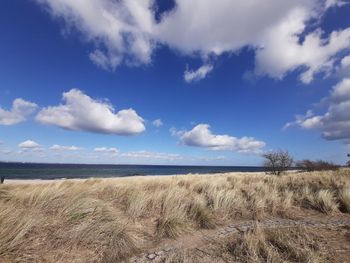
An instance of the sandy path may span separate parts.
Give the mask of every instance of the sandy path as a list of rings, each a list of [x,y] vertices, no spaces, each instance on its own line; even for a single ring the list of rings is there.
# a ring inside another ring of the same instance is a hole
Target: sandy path
[[[133,257],[129,262],[160,262],[166,258],[169,254],[186,249],[197,249],[205,252],[207,245],[216,240],[227,237],[234,234],[243,233],[252,230],[258,226],[264,229],[300,227],[317,228],[335,228],[347,226],[350,226],[350,217],[332,218],[323,217],[321,218],[306,218],[298,220],[276,218],[272,219],[267,219],[259,221],[249,220],[231,224],[225,227],[219,229],[198,231],[190,235],[185,235],[175,240],[168,241],[166,244],[153,248],[146,249],[147,252],[145,252],[137,257]]]

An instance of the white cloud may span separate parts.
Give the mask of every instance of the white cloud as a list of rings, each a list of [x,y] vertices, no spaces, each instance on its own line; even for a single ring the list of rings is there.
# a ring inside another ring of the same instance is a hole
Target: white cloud
[[[51,150],[60,151],[62,150],[67,151],[74,151],[81,150],[82,148],[75,146],[64,146],[55,144],[50,147]]]
[[[25,121],[27,117],[31,114],[36,110],[38,106],[34,103],[27,101],[24,100],[20,98],[18,98],[13,101],[12,107],[10,111],[3,110],[0,106],[0,125],[12,125]]]
[[[189,131],[177,132],[177,135],[180,135],[180,142],[185,145],[198,147],[202,147],[207,148],[211,150],[232,151],[245,152],[259,152],[266,145],[265,142],[257,140],[252,137],[247,137],[237,138],[232,136],[226,135],[216,135],[212,133],[208,124],[199,124]]]
[[[219,161],[229,159],[225,156],[218,156],[210,157],[202,156],[198,156],[192,159],[197,160],[199,160],[208,162],[211,161]]]
[[[206,65],[203,65],[196,70],[194,71],[186,69],[186,70],[184,73],[184,80],[188,83],[195,81],[198,81],[205,78],[213,69],[213,66],[209,64],[204,64]]]
[[[340,82],[336,85],[332,89],[329,96],[323,99],[322,99],[321,103],[326,105],[327,107],[326,111],[317,115],[310,111],[304,116],[297,116],[296,121],[286,124],[285,127],[287,128],[293,125],[296,125],[306,129],[320,129],[324,138],[328,140],[340,140],[346,143],[350,142],[350,78],[345,78]]]
[[[350,55],[343,57],[342,59],[339,66],[338,67],[338,75],[343,78],[350,77]]]
[[[181,136],[183,133],[183,131],[178,131],[175,127],[171,127],[169,130],[169,131],[172,136]]]
[[[159,128],[159,127],[163,126],[163,121],[162,123],[161,119],[157,119],[152,122],[152,123],[155,127]]]
[[[83,35],[84,40],[95,43],[97,49],[90,53],[90,59],[99,66],[113,70],[122,61],[134,63],[149,63],[151,59],[151,55],[153,47],[153,41],[151,38],[151,33],[155,24],[153,11],[150,7],[154,4],[152,0],[125,1],[103,0],[37,0],[38,3],[46,7],[53,17],[58,18],[63,18],[68,29],[73,27]]]
[[[4,144],[4,141],[0,140],[0,145]]]
[[[1,153],[5,155],[13,154],[12,153],[12,151],[10,150],[5,150],[7,149],[3,150],[0,150],[0,154]]]
[[[94,148],[94,152],[104,153],[115,154],[119,152],[120,151],[116,148],[112,147],[111,148],[105,147],[96,147],[98,148]]]
[[[132,135],[140,133],[145,130],[144,121],[133,109],[126,109],[116,112],[111,104],[104,102],[95,100],[85,94],[81,90],[73,89],[68,92],[63,93],[64,104],[56,106],[51,106],[43,109],[36,115],[36,120],[43,124],[54,125],[68,130],[85,131],[100,133],[123,135]]]
[[[289,72],[300,68],[301,71],[300,78],[303,83],[309,83],[313,81],[315,74],[320,73],[330,74],[335,67],[336,55],[341,51],[350,48],[350,28],[340,31],[333,31],[328,37],[322,38],[322,30],[317,30],[306,35],[304,40],[301,43],[299,35],[304,32],[306,25],[305,21],[308,16],[305,17],[305,13],[301,10],[296,10],[296,12],[291,14],[287,20],[274,28],[271,28],[264,38],[264,47],[256,51],[256,72],[259,74],[265,74],[275,78],[281,79]]]
[[[50,13],[57,18],[63,18],[68,28],[72,27],[78,30],[86,41],[94,43],[95,47],[89,56],[93,62],[104,69],[113,70],[122,62],[132,65],[151,62],[152,52],[158,45],[166,45],[186,55],[200,55],[205,62],[208,57],[214,57],[227,52],[237,52],[246,47],[255,51],[256,57],[254,73],[269,76],[273,78],[282,79],[289,71],[300,70],[300,79],[305,83],[311,82],[316,74],[321,73],[330,74],[337,60],[341,59],[340,52],[350,48],[350,28],[334,31],[327,35],[319,27],[310,32],[308,27],[311,23],[315,26],[329,8],[341,8],[345,1],[333,0],[266,0],[262,2],[258,0],[244,1],[234,0],[230,1],[222,0],[217,1],[207,0],[176,0],[174,9],[162,14],[160,21],[156,22],[155,15],[157,6],[155,0],[125,0],[121,1],[109,0],[36,0],[42,5],[46,6]],[[206,65],[197,70],[185,72],[184,79],[188,81],[204,78],[212,69],[210,65]]]
[[[96,49],[96,50],[90,53],[89,56],[90,60],[95,64],[103,69],[108,70],[114,70],[116,67],[120,62],[120,58],[117,56],[113,56],[109,55],[109,56],[104,53],[100,50]]]
[[[143,151],[130,151],[132,152],[121,153],[120,156],[129,158],[133,158],[140,159],[138,158],[147,159],[155,159],[172,161],[175,160],[180,160],[184,157],[178,154],[164,153],[157,152]]]
[[[304,115],[296,115],[295,117],[295,121],[286,123],[283,128],[283,130],[285,130],[292,126],[297,125],[305,129],[310,129],[317,128],[321,125],[320,120],[321,122],[321,117],[319,116],[315,116],[315,115],[312,110],[308,110],[306,114]]]
[[[325,3],[326,8],[332,7],[335,6],[341,6],[346,4],[346,2],[342,0],[326,0],[326,5]]]
[[[299,1],[266,0],[263,4],[261,1],[226,1],[194,0],[190,1],[184,0],[177,0],[175,9],[164,16],[157,28],[157,35],[161,41],[187,54],[191,54],[198,51],[203,54],[214,54],[218,55],[228,51],[236,51],[245,46],[255,42],[258,37],[271,26],[280,22],[290,11],[299,6],[309,6]]]
[[[23,149],[36,149],[41,147],[38,143],[32,140],[27,140],[22,142],[17,146]]]
[[[302,73],[300,77],[304,83],[309,83],[316,73],[323,72],[328,73],[334,65],[334,56],[339,52],[350,47],[350,29],[341,30],[332,32],[328,37],[322,37],[320,28],[306,34],[303,41],[302,36],[311,20],[318,19],[325,13],[327,8],[336,4],[334,1],[325,3],[324,1],[283,1],[267,0],[263,2],[259,1],[244,1],[176,0],[177,6],[175,10],[164,17],[162,23],[158,25],[158,37],[171,46],[187,54],[198,52],[207,58],[210,54],[219,55],[225,52],[235,52],[245,47],[252,47],[256,53],[256,73],[269,75],[274,78],[283,78],[286,73],[300,68]],[[207,15],[210,9],[210,16]]]
[[[345,57],[341,60],[341,64],[343,68],[345,68],[350,67],[350,55],[349,55]]]

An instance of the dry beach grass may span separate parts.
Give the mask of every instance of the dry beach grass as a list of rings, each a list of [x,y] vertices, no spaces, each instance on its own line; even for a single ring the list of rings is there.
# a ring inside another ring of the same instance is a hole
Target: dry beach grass
[[[229,222],[248,219],[260,219],[272,217],[292,218],[298,216],[332,216],[345,215],[350,212],[350,170],[343,169],[335,172],[289,173],[278,177],[261,173],[241,174],[237,173],[217,175],[192,175],[168,177],[149,177],[122,179],[91,179],[83,181],[65,181],[41,184],[5,184],[0,186],[0,262],[120,262],[138,254],[141,250],[160,244],[167,239],[175,239],[202,229],[213,229]],[[236,241],[234,247],[228,243],[219,246],[239,262],[261,262],[257,250],[267,257],[275,257],[268,262],[286,262],[279,249],[284,246],[286,253],[293,253],[287,250],[294,246],[301,258],[291,262],[323,262],[315,259],[320,257],[316,246],[294,245],[304,241],[313,245],[313,239],[289,232],[283,236],[291,237],[282,240],[272,233],[257,229]],[[185,262],[185,259],[173,260],[168,262]]]

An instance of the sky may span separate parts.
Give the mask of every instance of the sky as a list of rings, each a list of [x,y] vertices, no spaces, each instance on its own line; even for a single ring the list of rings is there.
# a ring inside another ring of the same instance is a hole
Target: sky
[[[322,159],[344,165],[350,149],[350,2],[338,0],[217,0],[27,0],[3,0],[0,5],[0,161],[72,163],[215,165],[262,165],[262,153],[277,150],[288,150],[295,159]]]

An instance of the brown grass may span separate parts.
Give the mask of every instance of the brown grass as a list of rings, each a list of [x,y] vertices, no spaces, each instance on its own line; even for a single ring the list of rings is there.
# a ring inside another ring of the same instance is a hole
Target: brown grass
[[[257,226],[254,230],[244,234],[234,235],[226,239],[216,241],[205,247],[201,247],[198,249],[188,249],[170,254],[164,262],[169,263],[209,263],[213,262],[220,263],[228,262],[251,263],[315,263],[338,262],[344,261],[338,261],[335,257],[337,251],[328,244],[327,239],[330,234],[323,235],[315,232],[310,229],[301,227],[297,228],[272,229],[266,230],[262,229]]]
[[[239,262],[244,262],[248,263],[255,262],[306,262],[304,263],[313,262],[313,263],[320,262],[326,262],[325,256],[320,253],[322,249],[318,244],[318,241],[314,235],[307,234],[306,230],[302,228],[296,229],[270,230],[265,231],[257,227],[254,231],[246,234],[237,240],[227,242],[227,251]]]
[[[152,178],[106,179],[79,181],[66,181],[53,183],[32,185],[0,185],[0,257],[6,262],[61,262],[107,262],[120,261],[136,253],[141,248],[152,243],[160,242],[165,238],[174,238],[201,228],[212,228],[236,219],[257,219],[274,216],[290,217],[295,213],[311,210],[315,213],[333,214],[350,211],[350,170],[341,170],[334,172],[326,172],[291,174],[278,177],[262,174],[250,174],[194,175]]]

